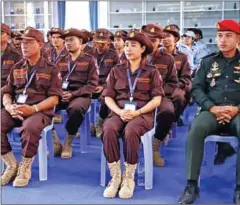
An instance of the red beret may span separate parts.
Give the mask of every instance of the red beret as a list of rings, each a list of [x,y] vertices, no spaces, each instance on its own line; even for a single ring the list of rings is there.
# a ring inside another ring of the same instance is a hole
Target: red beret
[[[8,34],[9,35],[11,35],[11,30],[9,26],[3,23],[1,23],[1,31],[2,31]]]
[[[16,38],[21,39],[34,39],[41,43],[45,42],[44,41],[44,37],[42,33],[38,30],[32,27],[27,27],[24,31],[21,37],[17,38],[19,37]]]
[[[125,37],[125,41],[130,40],[139,42],[141,45],[146,46],[145,54],[149,54],[153,52],[153,46],[147,35],[145,33],[137,31],[138,30],[131,30],[128,34],[126,38]]]
[[[240,34],[240,24],[237,22],[233,20],[229,19],[224,19],[226,20],[223,20],[217,23],[217,30],[220,31],[230,31],[234,32],[238,34]]]

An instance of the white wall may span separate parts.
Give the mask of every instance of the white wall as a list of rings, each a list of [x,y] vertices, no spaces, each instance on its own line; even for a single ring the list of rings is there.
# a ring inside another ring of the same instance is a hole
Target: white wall
[[[98,27],[101,28],[107,28],[108,24],[108,14],[107,1],[99,1],[98,4]]]
[[[66,1],[66,16],[65,27],[66,29],[72,27],[80,29],[85,29],[90,30],[90,26],[89,7],[89,2],[87,1]]]

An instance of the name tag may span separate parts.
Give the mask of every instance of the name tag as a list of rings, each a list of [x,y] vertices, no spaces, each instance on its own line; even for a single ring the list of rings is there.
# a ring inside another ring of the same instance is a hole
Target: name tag
[[[65,90],[67,90],[69,85],[69,82],[67,81],[63,81],[62,85],[62,89]]]
[[[134,102],[126,101],[124,105],[124,110],[128,110],[135,111],[136,109],[136,103]]]
[[[17,103],[20,104],[25,104],[27,100],[28,96],[29,95],[23,94],[19,94],[17,98]]]

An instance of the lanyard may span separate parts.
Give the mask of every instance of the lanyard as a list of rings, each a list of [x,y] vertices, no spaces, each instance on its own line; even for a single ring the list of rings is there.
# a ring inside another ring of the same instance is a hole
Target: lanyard
[[[32,81],[34,76],[35,76],[37,69],[34,69],[33,71],[28,74],[26,71],[26,75],[27,85],[26,83],[25,87],[23,91],[24,96],[25,95],[28,88]],[[29,77],[30,74],[30,79]]]
[[[127,74],[128,82],[130,93],[130,97],[129,99],[131,103],[133,100],[133,94],[136,88],[138,78],[140,77],[142,70],[140,69],[138,70],[136,78],[134,80],[133,85],[132,83],[130,74],[130,70],[128,68],[127,70]]]
[[[62,53],[64,49],[64,45],[60,52],[57,56],[54,54],[54,61],[53,59],[54,63],[56,63]],[[55,56],[56,56],[56,57],[55,58]]]
[[[100,70],[100,68],[105,57],[105,54],[104,54],[101,59],[101,60],[96,62],[98,62],[98,67]]]
[[[68,81],[68,79],[74,70],[76,66],[77,62],[76,61],[72,67],[71,69],[70,62],[69,60],[68,62],[68,76],[66,77],[66,81]]]

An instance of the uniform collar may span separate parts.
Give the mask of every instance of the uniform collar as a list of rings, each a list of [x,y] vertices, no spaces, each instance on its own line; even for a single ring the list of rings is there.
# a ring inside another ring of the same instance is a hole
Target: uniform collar
[[[42,56],[41,54],[39,61],[38,59],[38,62],[32,67],[40,68],[41,67],[45,67],[45,61],[43,57]],[[29,65],[27,59],[25,59],[23,65],[25,67],[27,67]]]
[[[146,69],[147,71],[147,65],[148,65],[146,60],[143,60],[141,63],[140,68],[145,71]],[[125,64],[125,65],[127,69],[131,66],[129,66],[129,62],[128,60]]]
[[[233,61],[237,59],[240,59],[240,53],[238,49],[236,47],[236,51],[235,55],[232,60]],[[218,56],[222,58],[225,58],[220,50],[215,56]]]

